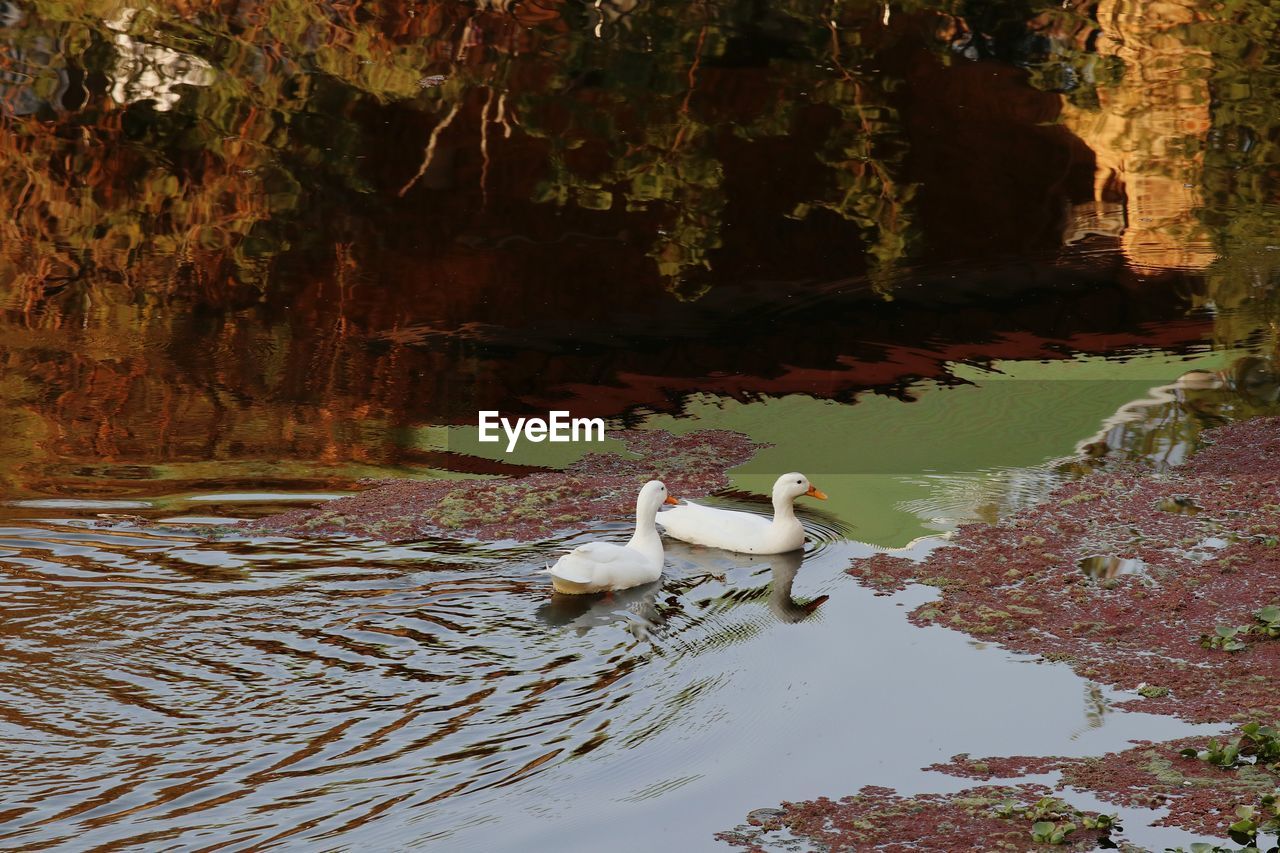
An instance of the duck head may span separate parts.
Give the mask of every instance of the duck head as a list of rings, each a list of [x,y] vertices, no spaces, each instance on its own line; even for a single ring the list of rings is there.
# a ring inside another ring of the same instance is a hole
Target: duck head
[[[827,495],[813,486],[805,475],[797,472],[781,475],[775,483],[772,495],[775,506],[780,502],[789,503],[799,497],[808,496],[823,500],[827,500]]]
[[[655,518],[659,508],[664,504],[676,504],[677,500],[668,492],[667,487],[660,481],[654,480],[646,483],[639,492],[636,505],[637,517],[651,519]]]

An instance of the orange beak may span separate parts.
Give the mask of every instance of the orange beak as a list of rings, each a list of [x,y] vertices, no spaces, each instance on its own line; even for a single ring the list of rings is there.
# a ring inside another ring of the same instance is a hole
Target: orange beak
[[[827,495],[811,485],[805,494],[808,496],[816,498],[820,500],[827,500]]]
[[[678,505],[678,500],[674,496],[668,495],[664,501],[665,504]]]

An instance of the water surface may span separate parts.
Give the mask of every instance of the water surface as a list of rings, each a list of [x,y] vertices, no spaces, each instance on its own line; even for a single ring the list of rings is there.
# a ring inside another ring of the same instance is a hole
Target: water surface
[[[1130,459],[1158,467],[1183,460],[1204,427],[1277,409],[1277,11],[1272,4],[998,3],[495,2],[93,3],[0,4],[0,190],[8,212],[0,230],[0,842],[12,849],[404,849],[443,844],[450,849],[706,849],[753,807],[882,784],[910,792],[958,788],[959,782],[918,769],[954,754],[1090,754],[1189,732],[1177,721],[1111,710],[1115,695],[1069,672],[904,619],[929,589],[877,598],[844,573],[850,558],[884,550],[919,556],[959,522],[997,519],[1094,466]],[[765,560],[673,546],[662,582],[609,599],[555,600],[535,573],[557,549],[593,537],[625,539],[625,519],[528,545],[442,540],[403,544],[246,537],[228,523],[349,493],[369,477],[494,477],[562,466],[590,448],[527,445],[512,455],[474,441],[478,409],[538,415],[553,407],[641,429],[735,428],[773,446],[734,472],[724,501],[756,510],[778,471],[803,469],[832,499],[802,510],[813,541],[806,554]],[[1126,820],[1127,836],[1149,846],[1181,843],[1139,814]]]

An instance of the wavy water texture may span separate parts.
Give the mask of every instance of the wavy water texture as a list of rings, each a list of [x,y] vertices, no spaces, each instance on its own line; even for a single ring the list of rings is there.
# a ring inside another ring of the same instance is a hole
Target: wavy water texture
[[[630,840],[688,850],[740,817],[744,805],[854,790],[863,782],[937,791],[917,770],[957,753],[1085,755],[1188,732],[1167,719],[1105,709],[1120,698],[1055,665],[1006,654],[903,619],[929,590],[879,597],[843,574],[850,558],[890,547],[912,557],[940,544],[919,536],[1027,505],[1065,474],[1043,462],[1179,461],[1206,425],[1276,407],[1278,7],[1264,2],[845,0],[595,0],[279,0],[0,2],[0,587],[0,846],[16,849],[257,849],[285,848],[611,849]],[[519,547],[459,541],[417,528],[398,546],[343,538],[251,536],[231,524],[362,490],[370,479],[537,477],[579,459],[451,448],[481,409],[541,416],[554,407],[626,428],[739,428],[776,446],[717,500],[753,512],[778,471],[805,470],[832,500],[802,513],[813,543],[806,553],[761,561],[672,544],[661,583],[608,598],[555,599],[535,573],[561,548],[629,535],[615,503]],[[995,370],[1013,363],[1061,366],[1053,381],[995,388]],[[1168,361],[1148,382],[1120,376],[1118,359],[1153,351]],[[1215,347],[1223,362],[1181,371],[1173,362]]]
[[[724,575],[744,572],[714,554],[680,560],[665,582],[614,599],[548,600],[545,579],[535,574],[549,549],[573,546],[576,538],[521,549],[401,547],[182,537],[70,519],[10,523],[0,531],[0,593],[6,600],[2,673],[5,819],[0,841],[27,849],[100,844],[199,844],[209,831],[234,846],[336,838],[392,809],[422,809],[458,796],[496,802],[503,789],[600,749],[636,746],[681,717],[683,708],[717,682],[676,690],[638,673],[657,664],[668,669],[721,644],[746,641],[779,619],[792,623],[813,613],[789,597],[800,558],[770,561],[729,596]],[[584,535],[623,537],[622,526]]]

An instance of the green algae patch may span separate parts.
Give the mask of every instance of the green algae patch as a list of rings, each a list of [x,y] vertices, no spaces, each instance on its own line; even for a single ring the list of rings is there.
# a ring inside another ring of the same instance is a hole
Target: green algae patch
[[[413,541],[439,536],[488,540],[532,541],[603,520],[622,520],[633,516],[636,493],[646,480],[662,479],[677,497],[700,497],[729,485],[725,471],[748,460],[764,446],[739,433],[708,429],[678,436],[659,430],[611,432],[610,437],[622,443],[628,454],[587,454],[560,471],[540,471],[513,478],[470,480],[405,480],[376,482],[366,491],[312,508],[297,510],[242,523],[239,528],[252,533],[300,536],[352,536],[391,542]]]

